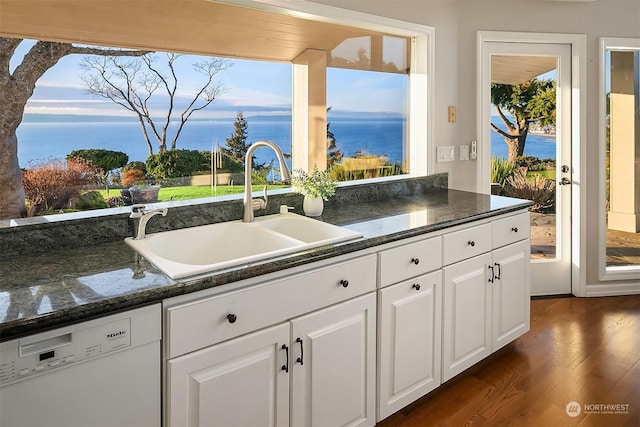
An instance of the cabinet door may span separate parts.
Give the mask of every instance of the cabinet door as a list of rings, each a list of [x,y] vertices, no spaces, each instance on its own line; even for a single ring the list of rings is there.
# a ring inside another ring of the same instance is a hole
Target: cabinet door
[[[292,320],[292,425],[297,427],[302,426],[373,426],[375,422],[375,406],[376,302],[375,292]]]
[[[378,421],[385,418],[439,386],[441,379],[441,317],[442,295],[442,273],[440,270],[381,290],[379,302],[379,384]]]
[[[280,325],[241,337],[192,353],[168,361],[167,382],[168,387],[167,408],[167,425],[172,427],[197,426],[247,427],[278,426],[289,426],[289,378],[287,357],[289,340],[289,323]]]
[[[494,251],[493,259],[496,279],[493,285],[493,352],[527,332],[530,327],[530,243],[528,239]]]
[[[491,353],[492,346],[491,313],[491,290],[489,279],[493,277],[488,267],[492,265],[492,256],[490,252],[444,268],[443,362],[443,381],[447,381],[459,373],[478,362]]]

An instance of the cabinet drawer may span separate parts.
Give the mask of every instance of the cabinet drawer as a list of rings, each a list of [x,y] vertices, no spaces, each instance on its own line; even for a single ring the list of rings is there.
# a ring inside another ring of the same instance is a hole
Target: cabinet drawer
[[[527,212],[515,215],[503,219],[497,220],[492,223],[493,229],[493,247],[495,248],[502,247],[520,240],[526,239],[530,237],[530,214]]]
[[[492,250],[492,225],[489,223],[470,227],[461,231],[449,233],[443,236],[443,257],[444,265],[448,265]]]
[[[379,252],[380,272],[380,285],[382,287],[420,275],[441,268],[442,262],[441,237],[435,237],[412,243]]]
[[[337,303],[374,290],[376,286],[376,254],[327,266],[266,283],[169,308],[167,312],[167,350],[169,358],[175,357],[300,315]]]

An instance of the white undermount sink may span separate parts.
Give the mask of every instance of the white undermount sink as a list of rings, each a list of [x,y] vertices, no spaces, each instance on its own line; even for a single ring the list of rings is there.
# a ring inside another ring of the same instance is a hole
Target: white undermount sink
[[[126,238],[125,242],[165,273],[175,279],[225,268],[234,267],[308,249],[346,241],[363,237],[360,233],[296,214],[287,213],[254,218],[255,222],[249,223],[234,221],[149,234],[143,239]]]

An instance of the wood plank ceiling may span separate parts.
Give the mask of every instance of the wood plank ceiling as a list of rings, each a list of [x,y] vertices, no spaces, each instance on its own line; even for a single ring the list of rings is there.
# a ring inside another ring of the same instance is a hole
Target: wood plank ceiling
[[[556,68],[556,57],[522,56],[503,56],[497,55],[491,57],[491,79],[492,83],[496,83],[516,85],[531,79]]]

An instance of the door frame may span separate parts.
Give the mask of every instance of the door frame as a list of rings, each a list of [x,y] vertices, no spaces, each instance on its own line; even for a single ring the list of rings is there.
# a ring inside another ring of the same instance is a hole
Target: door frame
[[[571,293],[576,296],[586,296],[586,222],[584,216],[586,212],[586,123],[584,119],[586,115],[586,35],[569,34],[477,31],[477,121],[476,126],[478,138],[477,192],[490,193],[490,167],[489,162],[491,150],[490,139],[486,141],[486,135],[490,135],[490,109],[485,107],[491,104],[484,87],[489,85],[490,79],[483,65],[483,59],[486,55],[486,44],[491,42],[514,43],[566,44],[571,46],[571,103],[572,177],[571,193],[572,197],[571,212]]]

